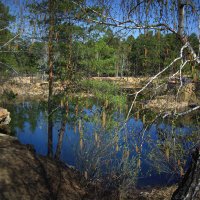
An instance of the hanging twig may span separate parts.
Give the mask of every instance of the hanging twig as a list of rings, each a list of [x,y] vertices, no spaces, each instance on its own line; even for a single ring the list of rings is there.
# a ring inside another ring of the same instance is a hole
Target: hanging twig
[[[0,49],[1,49],[6,46],[18,37],[20,36],[20,33],[19,33],[16,35],[3,45],[0,47]]]

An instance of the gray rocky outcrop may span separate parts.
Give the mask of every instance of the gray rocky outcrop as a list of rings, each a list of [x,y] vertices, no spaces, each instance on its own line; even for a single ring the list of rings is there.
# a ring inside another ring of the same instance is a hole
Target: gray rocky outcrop
[[[10,112],[7,111],[9,110],[0,107],[0,127],[6,125],[8,125],[9,124],[11,120],[10,116]]]
[[[8,134],[10,133],[10,129],[9,124],[11,120],[10,113],[7,111],[8,110],[0,107],[0,132]]]

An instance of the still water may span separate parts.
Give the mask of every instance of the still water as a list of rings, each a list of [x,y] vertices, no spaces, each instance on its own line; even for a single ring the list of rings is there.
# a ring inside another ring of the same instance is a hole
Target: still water
[[[103,111],[96,103],[86,108],[79,108],[79,113],[76,117],[73,108],[76,105],[71,105],[71,112],[68,117],[66,128],[62,142],[60,160],[69,165],[73,166],[84,174],[87,174],[87,178],[94,179],[99,179],[107,177],[120,177],[120,180],[131,184],[134,183],[139,187],[150,186],[160,186],[172,184],[177,181],[186,170],[190,152],[198,138],[199,123],[197,119],[198,112],[194,117],[182,118],[175,121],[171,120],[158,120],[154,122],[150,119],[149,111],[133,115],[124,126],[125,112],[117,110],[110,112]],[[4,105],[11,113],[12,120],[11,125],[12,132],[19,140],[23,144],[29,144],[33,146],[37,154],[46,156],[48,151],[47,116],[47,111],[45,103],[31,101],[15,104],[6,104]],[[53,139],[53,151],[55,155],[58,142],[61,123],[61,113],[57,110],[54,114]]]

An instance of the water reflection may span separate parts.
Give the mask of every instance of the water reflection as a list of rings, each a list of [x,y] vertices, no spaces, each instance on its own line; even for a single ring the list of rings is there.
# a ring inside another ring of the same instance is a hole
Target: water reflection
[[[163,185],[174,182],[178,177],[184,173],[185,168],[188,158],[188,152],[195,144],[199,137],[197,131],[199,128],[198,123],[196,124],[190,121],[190,125],[179,121],[175,122],[170,119],[166,121],[161,120],[153,123],[149,123],[150,119],[149,113],[136,113],[127,123],[123,128],[125,115],[117,111],[108,112],[100,107],[92,105],[91,109],[77,108],[77,105],[70,105],[75,110],[68,115],[65,133],[62,139],[62,143],[60,151],[60,159],[69,165],[74,166],[85,174],[86,178],[99,179],[109,177],[117,179],[122,184],[127,185],[136,183],[140,186],[151,185]],[[33,145],[37,153],[45,156],[48,152],[47,116],[46,103],[27,102],[26,103],[15,105],[11,104],[6,106],[11,113],[12,122],[11,125],[13,131],[21,143]],[[55,154],[59,138],[59,134],[61,126],[61,115],[58,111],[54,116],[53,138],[52,149]]]

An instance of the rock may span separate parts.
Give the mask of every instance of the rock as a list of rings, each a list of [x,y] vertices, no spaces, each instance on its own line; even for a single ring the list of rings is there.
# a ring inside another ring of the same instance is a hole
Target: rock
[[[196,104],[197,102],[197,98],[195,93],[196,87],[194,83],[188,83],[188,84],[183,86],[180,91],[178,99],[179,102],[188,102],[188,104]]]
[[[9,126],[10,125],[1,125],[0,128],[0,132],[6,134],[10,135],[11,134],[11,130]]]
[[[10,122],[11,121],[10,114],[7,110],[8,109],[0,108],[0,127],[6,125],[8,125]]]
[[[35,83],[35,87],[40,87],[41,85],[41,83]]]

